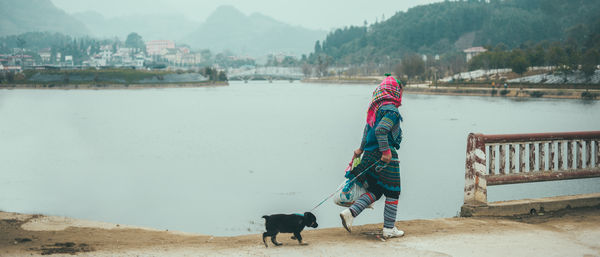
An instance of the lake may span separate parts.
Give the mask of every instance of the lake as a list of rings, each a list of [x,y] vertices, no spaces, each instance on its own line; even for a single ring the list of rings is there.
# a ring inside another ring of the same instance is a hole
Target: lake
[[[36,213],[222,236],[264,232],[262,215],[276,213],[295,213],[307,211],[333,192],[342,181],[344,172],[353,150],[359,146],[366,117],[366,111],[374,86],[310,84],[275,80],[275,82],[233,82],[227,87],[184,88],[131,90],[0,90],[0,211]],[[458,214],[463,198],[466,139],[469,132],[489,134],[600,130],[600,101],[540,99],[509,99],[497,97],[450,96],[405,94],[402,107],[404,139],[400,150],[402,189],[398,211],[398,220],[452,217]],[[572,194],[600,192],[600,179],[577,180],[489,187],[489,201]],[[340,227],[339,212],[343,209],[329,200],[314,211],[321,227]],[[383,221],[383,200],[356,218],[355,224],[379,223]]]

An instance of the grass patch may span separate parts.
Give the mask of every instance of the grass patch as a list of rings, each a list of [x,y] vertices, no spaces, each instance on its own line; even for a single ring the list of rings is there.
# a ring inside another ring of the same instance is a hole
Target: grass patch
[[[587,91],[581,93],[581,98],[584,99],[588,100],[592,100],[597,98],[599,94],[598,93],[594,93]]]
[[[44,81],[37,81],[32,77],[39,76],[62,78],[61,81],[51,81],[54,83],[64,83],[62,84],[76,83],[87,84],[101,82],[114,83],[120,81],[127,83],[134,83],[146,79],[150,79],[154,77],[160,77],[168,74],[172,74],[176,72],[158,71],[135,70],[129,69],[103,69],[99,70],[93,69],[89,69],[85,70],[45,70],[41,71],[37,70],[28,70],[24,71],[25,77],[25,83],[38,83]],[[80,78],[75,82],[75,77]]]
[[[543,96],[546,93],[539,91],[531,91],[529,92],[528,92],[530,96],[531,97],[535,98],[539,98]]]
[[[213,68],[208,67],[195,71],[188,71],[178,70],[174,71],[154,70],[151,71],[143,69],[139,70],[131,69],[121,69],[117,68],[105,69],[61,70],[27,70],[22,73],[8,73],[4,75],[0,72],[0,82],[9,84],[36,85],[55,84],[58,86],[83,84],[81,85],[92,85],[107,84],[116,85],[139,84],[155,84],[198,83],[227,81],[227,77],[224,71],[218,71]]]
[[[560,90],[554,95],[560,96],[567,95],[567,92],[563,91],[564,90]]]

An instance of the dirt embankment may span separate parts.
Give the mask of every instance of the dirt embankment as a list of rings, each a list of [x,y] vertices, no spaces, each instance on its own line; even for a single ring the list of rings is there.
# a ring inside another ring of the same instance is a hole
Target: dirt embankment
[[[418,94],[447,95],[487,96],[517,98],[546,98],[569,99],[600,100],[600,90],[570,89],[529,88],[524,87],[520,88],[511,88],[505,89],[497,87],[495,88],[487,87],[489,88],[465,87],[458,86],[452,87],[446,86],[442,87],[426,86],[412,86],[410,85],[405,88],[405,92],[409,93]]]
[[[287,234],[281,234],[278,238],[283,246],[265,248],[259,234],[230,237],[220,237],[144,229],[113,224],[76,220],[68,218],[8,213],[0,212],[0,256],[34,256],[45,255],[68,256],[75,254],[82,256],[600,256],[600,212],[597,208],[530,217],[510,218],[452,218],[429,220],[414,220],[397,222],[397,226],[407,232],[404,237],[381,242],[373,235],[380,232],[381,224],[376,224],[354,227],[353,233],[349,234],[342,228],[330,228],[304,231],[303,236],[309,246],[301,246]]]

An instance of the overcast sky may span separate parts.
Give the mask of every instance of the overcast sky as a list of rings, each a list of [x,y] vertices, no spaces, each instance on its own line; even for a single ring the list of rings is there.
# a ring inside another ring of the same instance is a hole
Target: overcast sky
[[[374,22],[376,18],[380,20],[383,14],[387,20],[398,11],[405,11],[411,7],[441,1],[439,0],[154,0],[150,1],[146,0],[51,0],[55,5],[69,13],[88,11],[95,11],[107,17],[122,16],[132,14],[174,13],[184,15],[194,21],[203,22],[219,5],[232,5],[247,15],[252,13],[258,12],[289,24],[302,26],[307,28],[328,30],[350,25],[362,25],[365,20],[370,24]]]

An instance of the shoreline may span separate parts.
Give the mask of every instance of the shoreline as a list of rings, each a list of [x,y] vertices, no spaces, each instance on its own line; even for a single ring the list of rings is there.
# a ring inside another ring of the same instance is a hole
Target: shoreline
[[[117,89],[146,89],[169,88],[185,88],[208,87],[229,86],[228,80],[221,82],[198,82],[176,83],[147,84],[108,84],[110,83],[102,84],[103,83],[95,84],[25,84],[0,84],[0,89],[12,90],[15,89],[27,89],[58,90],[94,90]]]
[[[397,226],[406,232],[405,237],[390,239],[383,243],[374,236],[381,231],[382,223],[354,226],[351,234],[341,227],[337,228],[305,229],[302,234],[308,245],[300,245],[287,234],[282,234],[277,238],[283,245],[275,248],[269,241],[269,248],[265,247],[259,234],[224,237],[185,233],[81,220],[63,217],[0,212],[0,256],[37,256],[53,254],[75,254],[80,256],[279,256],[429,256],[600,256],[600,213],[598,208],[587,208],[540,215],[505,218],[482,217],[470,218],[443,218],[426,220],[420,219],[395,222]]]
[[[436,95],[465,96],[484,96],[514,98],[540,98],[563,99],[600,100],[600,84],[599,89],[567,88],[563,86],[560,88],[552,88],[546,85],[531,86],[529,87],[521,85],[513,86],[506,89],[499,87],[494,88],[488,87],[481,87],[481,85],[453,85],[451,86],[446,84],[435,86],[427,84],[407,84],[404,91],[409,94]],[[149,89],[172,88],[188,88],[211,87],[229,86],[229,81],[222,82],[201,82],[179,83],[143,84],[0,84],[0,89],[12,90],[17,89],[44,90],[107,90],[130,89]],[[302,80],[301,83],[355,84],[368,84],[377,85],[380,81],[375,78],[365,78],[367,79],[347,80]]]
[[[542,98],[565,99],[600,100],[600,85],[593,85],[588,88],[582,85],[549,85],[543,84],[537,85],[515,84],[510,85],[507,89],[499,86],[493,87],[484,83],[478,83],[474,84],[441,84],[437,86],[429,84],[407,84],[405,87],[405,92],[411,94],[436,95],[469,96],[485,96],[515,98]],[[378,85],[382,78],[359,78],[350,80],[340,79],[304,79],[301,83],[318,83],[341,84],[357,84]]]
[[[432,87],[422,88],[409,85],[405,88],[405,93],[429,95],[441,95],[464,96],[485,96],[511,98],[533,98],[568,99],[595,100],[600,100],[600,90],[565,89],[548,89],[526,88],[509,88],[505,91],[504,89],[480,88],[468,88]],[[588,95],[584,95],[584,92],[588,92]]]

